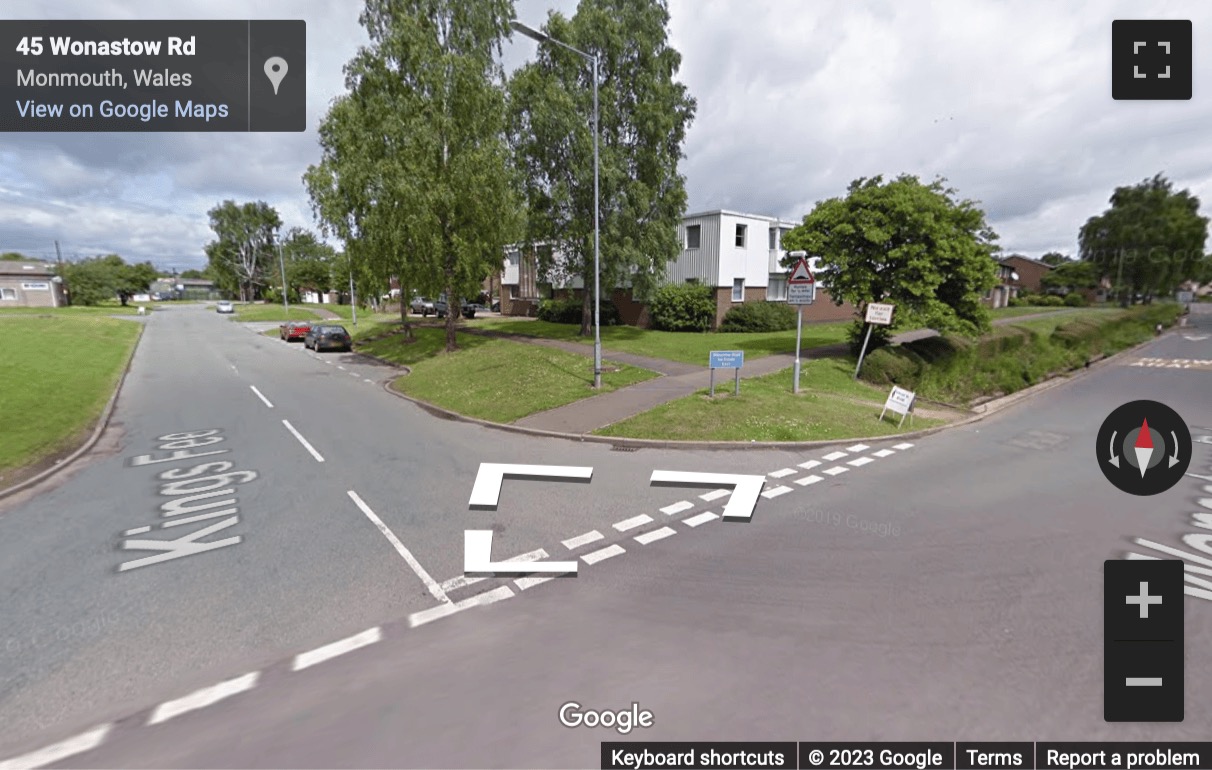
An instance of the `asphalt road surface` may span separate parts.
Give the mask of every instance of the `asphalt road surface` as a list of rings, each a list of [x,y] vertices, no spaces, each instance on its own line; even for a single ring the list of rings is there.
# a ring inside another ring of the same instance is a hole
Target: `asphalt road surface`
[[[910,442],[893,440],[800,452],[613,452],[601,445],[528,438],[435,419],[377,387],[391,372],[349,354],[308,354],[198,309],[174,309],[151,317],[106,444],[114,450],[44,491],[0,508],[0,617],[0,757],[17,756],[72,738],[75,744],[37,757],[39,765],[84,767],[597,767],[602,740],[1199,740],[1212,728],[1212,671],[1202,651],[1212,636],[1211,560],[1191,514],[1212,501],[1212,365],[1212,316],[982,421]],[[1102,566],[1107,558],[1175,556],[1188,553],[1186,720],[1176,724],[1108,724],[1103,721]],[[1188,476],[1167,493],[1146,499],[1122,493],[1104,479],[1095,459],[1095,433],[1115,406],[1141,398],[1163,401],[1185,417],[1197,442]],[[497,577],[462,585],[463,530],[494,529],[493,559],[524,555],[581,560],[578,575],[535,584]],[[749,522],[719,520],[726,495],[649,485],[653,469],[770,475]],[[505,481],[498,511],[469,511],[468,498],[480,462],[593,466],[591,484]],[[188,517],[226,511],[178,528],[161,528],[165,503],[216,481],[176,487],[205,462],[230,462],[220,496],[196,499]],[[654,713],[654,725],[629,733],[560,725],[558,710],[572,700],[591,710],[641,708]],[[235,519],[200,542],[240,541],[199,553],[122,570],[161,551],[124,549],[132,540],[181,537]],[[200,458],[132,466],[137,456],[169,457],[166,435],[212,430],[224,440],[185,452],[230,451]],[[298,654],[350,637],[341,655],[300,669]]]

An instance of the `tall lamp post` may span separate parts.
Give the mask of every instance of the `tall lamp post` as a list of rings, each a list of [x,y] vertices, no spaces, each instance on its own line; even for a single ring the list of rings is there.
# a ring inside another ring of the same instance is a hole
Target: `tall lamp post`
[[[579,55],[592,63],[593,71],[594,191],[594,389],[601,389],[602,361],[602,352],[600,330],[600,264],[599,187],[599,104],[598,99],[599,57],[595,54],[589,54],[553,38],[547,34],[514,20],[510,23],[514,30],[540,43],[549,42]]]

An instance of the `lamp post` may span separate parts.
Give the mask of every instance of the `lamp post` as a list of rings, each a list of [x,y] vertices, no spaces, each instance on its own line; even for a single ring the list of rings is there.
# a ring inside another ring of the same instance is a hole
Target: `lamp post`
[[[540,43],[549,42],[579,55],[592,63],[593,72],[594,192],[594,389],[601,389],[602,361],[602,353],[600,331],[600,263],[599,184],[599,106],[598,97],[599,57],[595,54],[589,54],[553,38],[547,34],[514,20],[510,23],[514,30]]]

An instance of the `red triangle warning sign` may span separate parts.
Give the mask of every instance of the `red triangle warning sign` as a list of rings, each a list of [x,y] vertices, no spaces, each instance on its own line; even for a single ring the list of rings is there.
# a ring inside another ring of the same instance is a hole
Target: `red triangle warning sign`
[[[793,269],[788,279],[788,284],[810,284],[814,283],[814,278],[810,270],[806,259],[801,258]]]

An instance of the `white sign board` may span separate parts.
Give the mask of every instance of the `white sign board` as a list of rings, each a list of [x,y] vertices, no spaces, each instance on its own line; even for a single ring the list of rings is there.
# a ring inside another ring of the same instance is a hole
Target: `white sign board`
[[[894,305],[890,304],[870,303],[866,309],[865,322],[880,325],[890,325],[892,322],[892,317]]]
[[[1179,291],[1177,294],[1177,301],[1182,304],[1190,304],[1194,298],[1193,292],[1189,291]]]
[[[911,414],[913,410],[915,399],[915,393],[894,385],[880,414],[881,421],[888,410],[902,415],[901,424],[903,424],[905,416]]]
[[[813,304],[815,297],[815,283],[808,284],[788,284],[788,296],[787,303],[794,305],[808,305]]]

